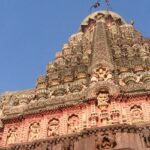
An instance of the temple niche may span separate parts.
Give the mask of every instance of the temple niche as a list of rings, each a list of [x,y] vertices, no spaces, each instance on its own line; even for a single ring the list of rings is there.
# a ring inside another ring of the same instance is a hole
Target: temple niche
[[[111,80],[112,79],[112,75],[111,72],[106,68],[101,66],[95,69],[94,70],[91,77],[91,82],[106,81]]]
[[[68,134],[73,133],[75,133],[79,131],[79,119],[78,115],[72,114],[74,115],[71,115],[68,119]]]
[[[7,135],[6,144],[14,144],[16,142],[17,138],[17,127],[11,127],[8,131]]]
[[[40,138],[40,132],[41,128],[40,127],[40,123],[36,122],[35,122],[31,124],[29,128],[28,139],[28,141],[32,141],[36,140]]]
[[[140,105],[135,105],[131,107],[130,110],[131,115],[132,119],[132,123],[134,124],[135,123],[142,123],[143,121],[143,113],[142,109]]]
[[[119,124],[120,122],[120,111],[116,109],[113,109],[111,112],[111,120],[112,122],[110,123],[115,124]]]
[[[108,123],[109,119],[109,114],[108,110],[109,102],[109,94],[107,90],[108,89],[101,89],[99,93],[98,92],[97,101],[97,105],[100,110],[100,120],[102,125],[106,125]]]
[[[108,94],[107,90],[103,89],[105,90],[100,90],[99,94],[98,92],[97,101],[97,105],[100,109],[102,111],[106,111],[108,105],[109,99],[109,92]]]
[[[59,120],[54,118],[55,119],[51,119],[48,123],[47,131],[47,135],[48,137],[59,136],[59,130],[60,124]]]

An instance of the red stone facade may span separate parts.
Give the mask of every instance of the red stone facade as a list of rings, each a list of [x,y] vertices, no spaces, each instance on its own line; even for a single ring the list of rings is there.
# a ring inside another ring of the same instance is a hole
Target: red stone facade
[[[47,74],[38,78],[36,87],[31,90],[4,93],[1,97],[0,106],[0,149],[7,150],[7,149],[16,150],[102,150],[112,149],[115,150],[148,150],[150,147],[150,72],[150,40],[145,38],[138,32],[134,28],[131,24],[127,24],[119,15],[113,12],[103,11],[94,13],[89,16],[82,22],[80,32],[72,36],[67,44],[65,44],[62,51],[56,54],[56,59],[54,63],[49,63],[47,67]]]

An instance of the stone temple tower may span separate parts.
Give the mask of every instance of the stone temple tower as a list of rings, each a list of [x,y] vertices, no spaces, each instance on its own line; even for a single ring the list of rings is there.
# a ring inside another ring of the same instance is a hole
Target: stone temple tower
[[[3,150],[150,150],[150,39],[144,37],[135,29],[133,25],[126,23],[122,17],[114,12],[108,11],[98,11],[88,16],[81,24],[79,32],[71,36],[60,52],[57,52],[55,62],[50,62],[47,66],[47,71],[45,75],[38,78],[35,88],[29,90],[4,93],[0,98],[0,149]]]

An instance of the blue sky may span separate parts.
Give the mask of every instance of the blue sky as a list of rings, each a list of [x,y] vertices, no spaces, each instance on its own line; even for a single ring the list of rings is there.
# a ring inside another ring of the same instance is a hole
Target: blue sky
[[[60,51],[64,43],[66,43],[70,35],[78,31],[80,24],[85,17],[89,14],[89,9],[92,3],[93,3],[97,0],[0,0],[0,93],[7,91],[13,91],[26,89],[35,87],[36,80],[39,75],[45,74],[46,70],[46,66],[50,60],[54,60],[55,55],[56,51]],[[128,23],[130,20],[134,20],[136,29],[143,33],[143,36],[150,37],[150,0],[111,0],[112,7],[113,11],[119,13]],[[98,10],[102,10],[107,8],[103,3]]]

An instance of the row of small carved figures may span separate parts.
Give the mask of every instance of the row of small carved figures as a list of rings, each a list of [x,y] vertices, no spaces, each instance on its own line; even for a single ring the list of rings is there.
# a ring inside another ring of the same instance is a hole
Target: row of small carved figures
[[[20,103],[27,103],[32,100],[40,99],[41,98],[43,99],[48,98],[52,98],[52,99],[57,97],[60,98],[60,96],[68,96],[70,95],[73,99],[73,92],[76,96],[80,96],[85,94],[85,92],[86,86],[80,86],[82,85],[75,87],[73,87],[75,88],[71,90],[64,88],[60,88],[59,90],[59,88],[52,91],[47,91],[49,90],[42,92],[44,93],[40,95],[42,96],[37,96],[39,95],[35,93],[29,94],[23,94],[21,95],[17,94],[19,95],[15,94],[17,95],[13,94],[15,95],[5,96],[1,97],[0,108],[3,106],[10,104],[15,106],[19,104]]]
[[[113,53],[115,58],[120,58],[120,56],[127,57],[136,57],[134,56],[139,57],[145,57],[145,56],[149,57],[150,55],[150,44],[148,43],[140,44],[136,43],[136,44],[131,43],[130,45],[114,45],[112,49],[113,51]]]
[[[9,150],[25,150],[39,148],[43,148],[43,150],[52,150],[54,145],[61,144],[61,146],[62,150],[73,150],[74,148],[74,142],[80,141],[80,139],[95,135],[95,145],[97,150],[100,150],[101,148],[105,148],[105,146],[111,146],[108,148],[113,148],[117,146],[116,138],[116,134],[117,132],[138,133],[143,140],[145,144],[145,147],[148,148],[150,147],[150,128],[149,126],[145,127],[132,127],[127,125],[123,125],[121,126],[103,128],[91,129],[84,130],[79,133],[77,133],[67,136],[57,137],[45,140],[38,140],[34,142],[30,143],[20,144],[13,145],[9,147]],[[3,150],[7,150],[7,148],[3,148]]]
[[[150,80],[150,72],[141,72],[143,73],[139,72],[141,73],[125,72],[127,73],[123,73],[119,75],[119,84],[123,86],[126,85],[131,82],[134,83],[139,83],[143,85],[143,84],[147,84],[145,85],[149,84]]]

